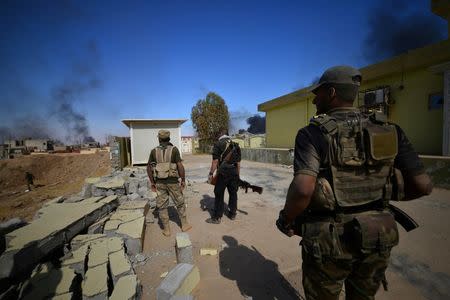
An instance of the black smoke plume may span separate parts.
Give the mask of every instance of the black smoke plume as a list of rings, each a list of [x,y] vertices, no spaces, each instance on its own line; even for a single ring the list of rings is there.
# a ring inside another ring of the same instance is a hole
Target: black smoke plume
[[[255,115],[246,119],[247,123],[249,126],[247,130],[249,133],[256,134],[264,134],[265,132],[265,130],[266,118],[259,115]]]
[[[52,139],[49,128],[47,122],[43,118],[32,115],[27,116],[14,119],[11,126],[0,126],[0,143],[2,143],[6,140],[15,139],[15,140],[30,139]]]
[[[369,30],[363,44],[363,50],[365,58],[371,63],[379,61],[405,52],[409,50],[422,47],[446,39],[446,27],[440,18],[427,11],[413,11],[410,4],[406,1],[381,1],[378,6],[370,10],[368,17]]]
[[[233,134],[238,133],[240,129],[244,126],[247,119],[252,116],[250,112],[249,112],[245,109],[243,109],[239,111],[231,111],[230,113],[229,128],[229,134]]]
[[[53,89],[52,94],[53,103],[54,103],[53,113],[58,121],[66,131],[66,140],[76,143],[83,142],[90,135],[88,123],[86,118],[82,113],[78,112],[74,109],[75,102],[81,102],[83,97],[91,91],[98,89],[102,86],[102,80],[98,77],[99,56],[95,42],[91,41],[88,45],[87,50],[87,56],[73,63],[72,72],[70,76],[70,80],[64,82],[60,85]]]

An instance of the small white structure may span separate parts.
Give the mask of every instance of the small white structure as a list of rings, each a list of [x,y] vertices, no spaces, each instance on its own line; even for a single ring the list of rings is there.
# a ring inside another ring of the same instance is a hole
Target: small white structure
[[[188,120],[184,119],[162,120],[140,119],[125,119],[121,121],[129,128],[130,132],[131,154],[131,165],[147,164],[151,150],[160,144],[159,143],[157,135],[159,130],[164,129],[170,131],[170,142],[181,151],[181,124]]]
[[[193,137],[191,136],[182,136],[181,139],[181,152],[184,153],[192,153],[192,143]]]

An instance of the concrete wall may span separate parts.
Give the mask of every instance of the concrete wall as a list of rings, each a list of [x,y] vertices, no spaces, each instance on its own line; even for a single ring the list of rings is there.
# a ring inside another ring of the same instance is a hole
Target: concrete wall
[[[426,172],[430,175],[433,183],[435,187],[450,189],[450,158],[448,157],[419,156],[421,159],[425,167]]]
[[[269,163],[279,164],[292,165],[293,163],[293,152],[288,149],[258,148],[241,148],[241,155],[242,159],[260,162]]]
[[[254,136],[249,138],[249,147],[252,148],[264,148],[265,146],[265,137],[261,136]]]
[[[152,149],[159,145],[159,143],[157,135],[159,130],[164,129],[170,131],[171,143],[179,149],[181,149],[181,128],[176,124],[172,125],[151,125],[143,123],[131,123],[130,126],[131,150],[131,157],[133,165],[140,164],[147,164],[149,156]]]

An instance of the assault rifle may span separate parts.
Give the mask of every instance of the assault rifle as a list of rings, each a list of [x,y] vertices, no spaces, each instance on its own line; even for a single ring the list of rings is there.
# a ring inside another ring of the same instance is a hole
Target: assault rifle
[[[245,190],[245,193],[247,193],[249,188],[252,189],[252,192],[257,192],[258,194],[262,194],[263,190],[263,187],[255,186],[257,185],[252,185],[246,181],[239,179],[239,184],[238,182],[239,187]]]

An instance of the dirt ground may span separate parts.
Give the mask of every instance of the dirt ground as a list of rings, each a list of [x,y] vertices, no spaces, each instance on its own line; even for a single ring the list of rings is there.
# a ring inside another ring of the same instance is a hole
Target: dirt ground
[[[31,155],[0,161],[0,222],[14,217],[18,217],[28,220],[32,219],[35,213],[46,201],[59,196],[69,195],[80,191],[84,183],[85,178],[93,176],[102,176],[110,173],[111,169],[110,166],[109,153],[105,152],[100,152],[95,154],[47,154]],[[36,185],[28,193],[25,177],[27,171],[32,173],[35,177],[34,183]]]
[[[214,201],[213,187],[205,183],[210,164],[210,155],[184,155],[184,162],[189,185],[185,191],[189,219],[193,227],[188,233],[193,245],[195,265],[199,267],[201,280],[193,294],[198,299],[303,299],[299,237],[288,238],[277,231],[274,223],[283,204],[292,175],[292,169],[284,166],[243,161],[241,175],[243,179],[264,188],[264,194],[238,192],[238,214],[236,220],[232,221],[225,217],[219,225],[204,223],[210,216]],[[391,264],[388,269],[389,293],[380,289],[376,299],[450,299],[450,199],[450,190],[435,189],[432,195],[414,201],[396,203],[420,224],[419,228],[409,233],[400,228],[400,244],[392,251]],[[59,155],[30,156],[0,162],[0,221],[18,216],[29,220],[45,201],[61,195],[70,195],[80,190],[86,177],[107,175],[110,171],[109,153],[100,153],[92,155],[67,154]],[[171,213],[172,237],[163,237],[158,223],[149,224],[146,229],[143,253],[149,258],[144,265],[137,267],[136,271],[143,288],[143,299],[156,299],[156,289],[162,280],[161,274],[170,270],[176,265],[175,234],[181,232],[176,212],[172,208]],[[26,193],[25,171],[31,171],[36,177],[37,188]],[[200,248],[214,248],[219,251],[217,256],[200,256]]]
[[[187,178],[192,184],[185,192],[188,208],[188,216],[194,228],[188,232],[192,242],[194,251],[194,262],[200,270],[200,283],[194,292],[195,299],[303,299],[303,291],[301,285],[301,265],[299,237],[288,238],[277,231],[274,222],[284,202],[284,198],[292,176],[292,169],[280,166],[246,161],[242,162],[242,178],[250,182],[265,187],[264,193],[261,195],[240,190],[238,194],[238,216],[233,222],[224,216],[220,225],[209,224],[204,222],[210,215],[214,200],[213,188],[204,182],[209,171],[210,156],[184,156]],[[392,252],[391,265],[387,273],[389,284],[389,292],[380,290],[377,295],[377,299],[450,299],[450,220],[450,190],[435,189],[432,195],[415,201],[399,203],[399,207],[410,213],[421,226],[408,234],[400,228],[401,242]],[[172,237],[167,238],[163,236],[157,222],[147,227],[143,253],[149,257],[145,265],[138,267],[136,271],[143,286],[143,299],[156,299],[156,287],[162,282],[161,274],[171,269],[176,265],[175,244],[175,234],[181,232],[175,210],[171,210]],[[199,256],[200,248],[218,248],[218,256]]]

